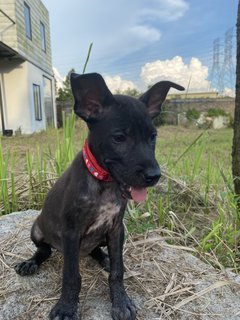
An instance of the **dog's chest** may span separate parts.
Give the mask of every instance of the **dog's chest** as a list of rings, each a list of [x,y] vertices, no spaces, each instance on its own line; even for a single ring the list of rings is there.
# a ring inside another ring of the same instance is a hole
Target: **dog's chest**
[[[113,225],[114,221],[116,217],[119,213],[120,207],[120,205],[114,202],[108,202],[100,204],[98,208],[96,208],[96,215],[94,215],[92,223],[88,227],[86,233],[87,234],[89,234],[103,228],[104,226],[104,229],[110,229]]]
[[[84,207],[84,215],[82,219],[85,225],[85,230],[81,242],[81,255],[85,255],[90,253],[93,249],[100,245],[106,245],[106,236],[111,229],[115,227],[119,223],[122,218],[123,212],[126,202],[121,196],[121,194],[116,186],[107,185],[100,189],[97,185],[92,182],[90,186],[91,190],[81,198],[81,207]]]

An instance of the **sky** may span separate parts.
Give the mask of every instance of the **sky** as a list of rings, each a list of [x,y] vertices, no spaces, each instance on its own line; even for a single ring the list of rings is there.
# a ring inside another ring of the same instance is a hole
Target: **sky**
[[[53,64],[56,75],[59,79],[63,78],[72,67],[78,73],[82,72],[90,43],[94,43],[86,72],[97,72],[102,74],[111,90],[133,88],[143,91],[149,86],[160,80],[169,80],[177,82],[185,87],[189,86],[189,91],[205,91],[215,87],[210,81],[211,77],[213,49],[213,42],[216,38],[220,38],[220,71],[224,72],[224,39],[226,31],[233,27],[233,64],[235,64],[235,30],[238,0],[120,0],[116,1],[110,0],[65,0],[61,1],[53,0],[42,0],[49,12],[50,18],[52,53]],[[225,76],[224,85],[226,91],[233,89],[233,82]]]

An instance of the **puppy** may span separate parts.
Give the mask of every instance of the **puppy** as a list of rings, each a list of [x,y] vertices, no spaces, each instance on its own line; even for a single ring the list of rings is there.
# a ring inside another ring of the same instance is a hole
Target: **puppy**
[[[184,90],[184,88],[174,83],[167,81],[158,82],[138,99],[123,95],[114,95],[110,92],[101,75],[96,73],[81,75],[73,73],[71,77],[72,92],[75,100],[74,109],[75,113],[86,122],[89,129],[89,135],[82,151],[78,154],[69,168],[58,180],[48,194],[41,213],[34,223],[31,232],[31,238],[37,248],[36,253],[30,259],[19,264],[15,268],[16,272],[23,276],[35,273],[39,266],[51,255],[51,248],[55,248],[62,252],[64,256],[63,276],[61,297],[50,313],[50,319],[66,320],[80,319],[77,311],[81,280],[79,269],[79,256],[90,254],[96,260],[106,269],[110,271],[109,278],[110,295],[112,303],[112,319],[117,320],[136,320],[136,307],[125,291],[123,280],[123,258],[122,254],[124,238],[123,218],[128,198],[138,202],[146,200],[147,188],[156,184],[160,177],[160,169],[154,155],[157,132],[151,121],[160,113],[162,104],[165,99],[170,88]],[[101,246],[107,246],[108,256],[102,251]]]

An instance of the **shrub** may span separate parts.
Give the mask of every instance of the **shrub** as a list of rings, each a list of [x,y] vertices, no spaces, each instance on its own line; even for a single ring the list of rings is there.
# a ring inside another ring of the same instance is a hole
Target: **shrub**
[[[199,110],[192,108],[194,109],[190,109],[186,112],[186,116],[189,121],[195,120],[199,119],[200,115],[200,111],[197,111]]]
[[[167,124],[166,119],[166,113],[160,113],[160,115],[156,117],[153,121],[154,125],[157,127]]]
[[[227,116],[227,113],[225,112],[226,111],[220,108],[210,108],[207,112],[207,116],[210,117],[226,116]]]

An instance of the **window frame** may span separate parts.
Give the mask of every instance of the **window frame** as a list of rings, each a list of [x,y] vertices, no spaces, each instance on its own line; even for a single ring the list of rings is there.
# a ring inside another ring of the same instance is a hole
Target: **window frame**
[[[40,34],[41,42],[41,46],[42,52],[43,50],[46,54],[46,30],[45,25],[41,20],[40,22]]]
[[[31,17],[31,10],[29,5],[24,1],[24,14],[25,30],[25,34],[28,39],[32,40],[32,34]]]
[[[41,95],[41,89],[40,85],[34,84],[33,82],[33,100],[34,104],[35,120],[38,121],[42,121],[42,112]],[[37,96],[35,95],[36,93],[37,95]],[[35,99],[36,97],[37,99],[37,100]]]

